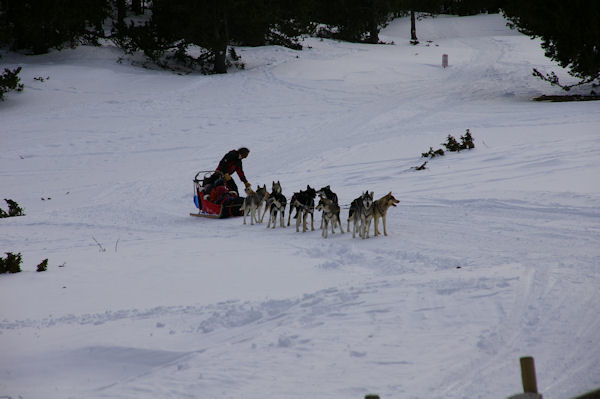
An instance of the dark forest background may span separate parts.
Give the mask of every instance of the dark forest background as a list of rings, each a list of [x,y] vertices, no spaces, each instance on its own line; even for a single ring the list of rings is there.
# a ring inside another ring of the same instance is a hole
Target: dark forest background
[[[210,73],[223,73],[240,59],[233,48],[240,46],[279,45],[302,50],[301,39],[305,34],[353,42],[380,43],[379,33],[393,18],[411,15],[412,25],[409,41],[418,45],[418,20],[415,16],[444,14],[467,15],[502,12],[510,26],[532,37],[540,37],[547,56],[585,82],[599,81],[600,70],[600,2],[581,0],[534,0],[530,1],[508,0],[227,0],[0,0],[0,49],[28,54],[42,54],[54,49],[61,49],[82,44],[98,45],[109,39],[127,53],[142,52],[151,62],[166,68],[178,67]],[[555,76],[538,74],[553,84],[560,84]]]

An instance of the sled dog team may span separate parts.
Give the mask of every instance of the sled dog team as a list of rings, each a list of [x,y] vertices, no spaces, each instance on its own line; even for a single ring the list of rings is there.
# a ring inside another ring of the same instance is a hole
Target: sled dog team
[[[290,226],[293,211],[295,210],[296,232],[300,232],[300,223],[303,232],[308,231],[308,219],[310,215],[310,228],[314,231],[314,210],[322,212],[321,226],[323,238],[327,238],[329,226],[331,226],[331,233],[334,234],[336,226],[339,226],[340,232],[344,233],[340,216],[340,208],[337,195],[327,186],[317,191],[308,185],[306,189],[293,194],[290,200],[287,226]],[[359,197],[353,200],[350,205],[347,223],[347,232],[350,232],[350,225],[353,224],[352,233],[354,239],[357,233],[362,238],[368,238],[372,221],[374,225],[374,237],[381,234],[378,225],[381,218],[383,226],[383,234],[387,236],[386,217],[388,209],[400,202],[390,192],[377,200],[373,200],[374,193],[366,191]],[[256,191],[247,186],[246,191],[247,196],[242,204],[243,218],[243,224],[246,224],[246,216],[250,216],[250,224],[262,223],[267,212],[269,216],[267,227],[275,228],[278,215],[281,228],[285,226],[284,214],[287,203],[287,199],[282,193],[281,183],[277,181],[272,183],[271,194],[267,190],[266,185],[257,187]],[[319,201],[315,207],[315,199],[318,195]]]

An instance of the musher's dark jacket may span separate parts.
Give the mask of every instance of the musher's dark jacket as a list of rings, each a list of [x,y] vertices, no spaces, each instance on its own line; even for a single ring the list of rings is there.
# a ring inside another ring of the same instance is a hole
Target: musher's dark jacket
[[[247,183],[247,180],[243,171],[242,164],[238,150],[232,150],[225,155],[221,160],[216,170],[221,172],[224,174],[226,173],[231,175],[234,172],[236,172],[242,182]]]

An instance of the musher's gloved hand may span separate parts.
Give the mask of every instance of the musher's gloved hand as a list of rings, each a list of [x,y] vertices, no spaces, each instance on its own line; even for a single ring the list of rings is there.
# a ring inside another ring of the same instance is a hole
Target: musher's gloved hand
[[[227,181],[231,180],[231,176],[227,173],[225,173],[224,176],[225,180]]]
[[[251,186],[252,185],[248,182],[246,182],[244,183],[246,188],[250,188]]]

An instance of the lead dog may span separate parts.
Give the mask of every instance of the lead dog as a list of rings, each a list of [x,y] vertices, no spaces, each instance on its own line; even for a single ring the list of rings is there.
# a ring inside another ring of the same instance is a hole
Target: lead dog
[[[390,191],[388,194],[373,202],[373,208],[374,235],[375,236],[382,234],[378,229],[378,222],[381,217],[382,221],[383,227],[383,232],[385,236],[387,236],[386,223],[386,217],[387,211],[391,206],[396,207],[400,201],[393,196]]]
[[[275,228],[276,224],[277,215],[278,211],[280,215],[280,226],[285,228],[284,218],[285,208],[287,203],[287,199],[282,193],[281,185],[279,181],[277,182],[273,182],[272,187],[272,191],[266,201],[265,212],[269,209],[269,220],[266,228],[270,228],[272,222],[272,228]]]
[[[322,211],[322,236],[327,239],[328,233],[328,227],[330,222],[331,224],[332,235],[335,233],[335,227],[338,223],[342,234],[343,232],[342,226],[340,220],[340,208],[338,204],[331,200],[327,198],[321,198],[317,206],[317,210]]]
[[[374,193],[366,191],[359,197],[352,201],[349,212],[348,223],[348,233],[350,230],[350,222],[353,221],[353,238],[355,238],[356,231],[358,226],[360,238],[368,238],[370,224],[373,214],[373,197]]]
[[[254,222],[260,223],[259,215],[260,209],[263,203],[268,195],[266,184],[262,187],[258,186],[256,192],[249,187],[245,189],[247,196],[244,200],[242,206],[243,213],[244,215],[243,220],[243,224],[246,224],[246,217],[250,212],[250,224],[254,226]]]
[[[287,224],[289,227],[292,214],[292,209],[296,209],[296,215],[293,217],[296,218],[296,230],[298,233],[301,220],[302,220],[303,232],[307,232],[307,221],[309,214],[311,218],[311,230],[314,230],[314,210],[315,206],[314,201],[317,192],[307,184],[307,189],[293,194],[293,195],[290,201],[290,211]]]

